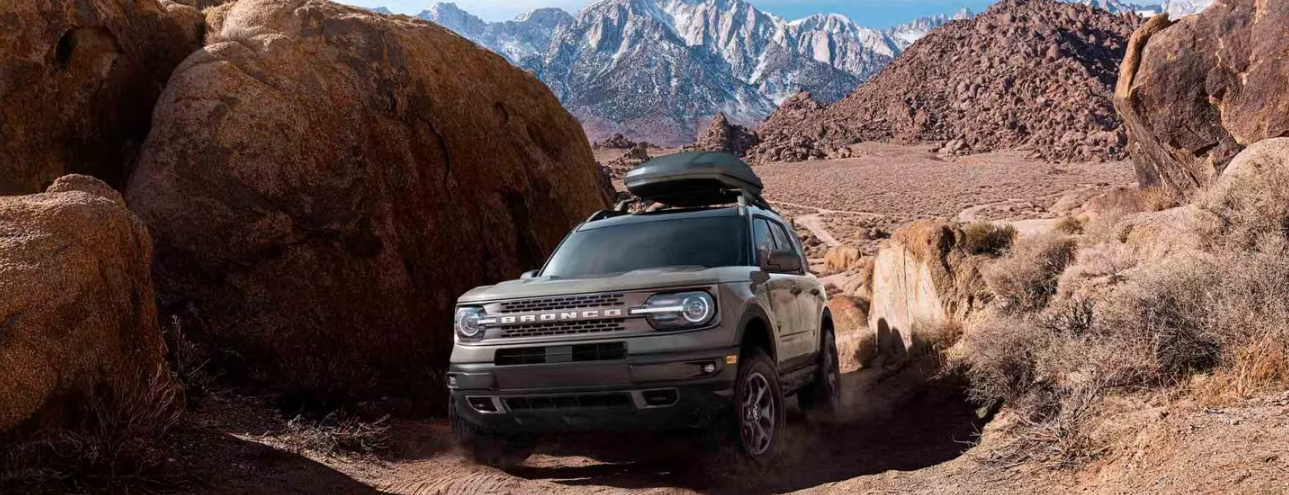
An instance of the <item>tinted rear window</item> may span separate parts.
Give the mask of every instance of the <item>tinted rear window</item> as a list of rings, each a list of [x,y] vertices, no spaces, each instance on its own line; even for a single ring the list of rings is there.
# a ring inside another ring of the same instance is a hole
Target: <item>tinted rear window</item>
[[[736,216],[713,217],[644,222],[578,231],[570,235],[551,258],[542,275],[571,278],[620,273],[641,269],[686,266],[709,268],[727,266],[747,266],[744,218]]]

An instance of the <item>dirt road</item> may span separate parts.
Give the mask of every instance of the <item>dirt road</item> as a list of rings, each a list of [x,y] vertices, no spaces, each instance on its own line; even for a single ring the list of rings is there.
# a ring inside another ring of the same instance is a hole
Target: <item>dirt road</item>
[[[265,416],[247,422],[245,405],[233,405],[202,413],[205,428],[193,435],[193,443],[201,446],[193,463],[209,471],[211,482],[193,493],[281,494],[285,493],[404,494],[408,495],[645,493],[661,494],[855,493],[853,488],[834,490],[836,482],[861,483],[862,491],[891,489],[903,484],[890,480],[891,473],[921,470],[962,458],[985,423],[951,386],[922,376],[916,367],[851,372],[843,376],[847,397],[842,417],[827,424],[804,417],[796,407],[790,408],[789,450],[773,467],[751,467],[735,461],[736,455],[721,446],[721,435],[686,431],[659,434],[630,432],[550,438],[524,466],[508,473],[470,463],[453,450],[448,425],[443,421],[402,421],[394,424],[392,449],[380,458],[335,458],[308,452],[292,452],[271,433],[258,433],[255,428],[272,431],[280,420]]]

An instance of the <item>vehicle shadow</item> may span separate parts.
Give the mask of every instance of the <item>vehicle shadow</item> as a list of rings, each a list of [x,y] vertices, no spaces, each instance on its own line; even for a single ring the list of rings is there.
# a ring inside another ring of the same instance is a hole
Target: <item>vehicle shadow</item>
[[[783,456],[771,466],[750,466],[726,446],[722,436],[692,432],[622,433],[565,437],[540,449],[544,455],[511,473],[517,476],[573,486],[598,486],[636,489],[678,487],[708,493],[768,494],[792,491],[891,470],[912,471],[956,459],[974,446],[977,434],[988,420],[978,418],[975,410],[962,395],[960,386],[935,379],[924,380],[912,366],[894,373],[863,371],[849,373],[842,377],[849,396],[845,406],[834,422],[809,421],[799,410],[790,409],[787,447]],[[568,458],[585,460],[570,463]]]

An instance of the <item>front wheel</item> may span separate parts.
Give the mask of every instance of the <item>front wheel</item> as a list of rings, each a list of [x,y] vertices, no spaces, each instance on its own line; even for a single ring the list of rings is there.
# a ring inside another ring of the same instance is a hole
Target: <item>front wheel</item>
[[[841,383],[839,359],[834,335],[831,329],[825,329],[820,353],[818,377],[815,382],[802,389],[798,394],[798,401],[803,410],[810,412],[816,412],[829,416],[834,414],[840,409],[841,397]]]
[[[783,405],[784,401],[777,371],[771,360],[762,352],[756,350],[745,354],[737,376],[735,395],[735,411],[739,442],[742,453],[748,458],[759,463],[770,462],[779,455],[785,442],[786,417]]]
[[[449,418],[454,439],[465,455],[475,462],[504,470],[515,468],[524,462],[535,451],[535,443],[532,438],[524,436],[504,436],[488,432],[462,418],[457,411],[455,398],[450,398],[449,403]]]

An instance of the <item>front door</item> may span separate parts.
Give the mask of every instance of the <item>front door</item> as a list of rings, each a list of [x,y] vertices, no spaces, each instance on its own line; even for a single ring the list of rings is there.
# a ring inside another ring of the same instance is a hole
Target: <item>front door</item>
[[[771,318],[774,326],[773,333],[777,343],[779,363],[781,367],[796,360],[800,351],[796,333],[799,307],[796,282],[792,274],[768,272],[769,279],[764,285],[768,306],[772,312]],[[753,221],[753,237],[757,258],[756,262],[758,266],[764,266],[771,253],[778,248],[768,220],[757,216]]]
[[[808,364],[812,361],[819,339],[817,315],[812,314],[817,294],[811,294],[812,287],[806,275],[807,260],[802,256],[799,244],[784,225],[774,220],[768,220],[778,251],[790,251],[801,260],[801,269],[796,272],[786,274],[791,280],[790,293],[793,297],[795,306],[791,337],[791,349],[792,360],[787,363],[789,369]]]

